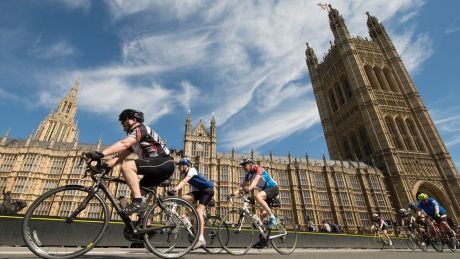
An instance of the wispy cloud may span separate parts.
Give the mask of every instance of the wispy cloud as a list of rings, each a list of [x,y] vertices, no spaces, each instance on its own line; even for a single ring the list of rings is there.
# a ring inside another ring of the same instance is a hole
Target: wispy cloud
[[[456,146],[460,144],[460,107],[455,105],[445,109],[436,108],[430,109],[430,113],[432,116],[434,122],[440,132],[444,136],[444,140],[447,147],[452,147]]]
[[[77,0],[79,1],[71,0],[52,0],[54,1],[63,4],[69,9],[81,9],[85,12],[88,12],[91,7],[91,0]]]
[[[47,59],[52,59],[72,56],[77,54],[77,52],[75,48],[69,43],[65,41],[60,41],[55,43],[50,46],[38,46],[38,44],[34,44],[33,48],[30,52],[30,54],[38,58]]]
[[[20,98],[16,95],[1,88],[0,89],[0,100],[3,99],[3,101],[9,101],[14,100],[12,101],[20,100]]]
[[[131,1],[107,1],[114,25],[121,39],[121,61],[96,68],[80,70],[82,78],[80,101],[82,109],[96,109],[102,114],[114,114],[118,111],[120,102],[135,108],[160,111],[147,120],[153,122],[181,107],[188,109],[196,100],[200,105],[193,117],[200,117],[214,111],[221,130],[220,138],[224,146],[246,147],[251,146],[257,147],[306,129],[319,122],[319,116],[308,79],[304,57],[305,41],[309,41],[320,58],[325,53],[333,37],[330,31],[327,16],[314,2],[302,1],[149,1],[145,0]],[[355,1],[332,1],[333,6],[342,13],[353,35],[367,36],[367,31],[365,11],[369,11],[384,22],[394,18],[398,14],[402,14],[401,22],[406,22],[416,14],[425,1],[397,0],[388,2],[359,0]],[[433,54],[432,41],[427,33],[417,34],[413,27],[401,32],[388,27],[392,38],[407,67],[411,72],[420,69],[420,65]],[[74,55],[76,50],[65,44],[47,54],[58,53]],[[127,103],[126,96],[134,93],[137,100]],[[74,70],[66,77],[74,79]],[[150,99],[155,96],[155,103]]]
[[[445,29],[445,33],[448,34],[454,33],[458,31],[460,31],[460,15],[457,15],[449,26]]]

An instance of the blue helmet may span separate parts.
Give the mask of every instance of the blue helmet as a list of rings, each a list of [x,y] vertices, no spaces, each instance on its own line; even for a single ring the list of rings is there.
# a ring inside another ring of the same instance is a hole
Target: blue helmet
[[[191,166],[192,163],[191,160],[190,160],[187,158],[183,158],[181,159],[177,162],[175,163],[178,165],[187,165]]]

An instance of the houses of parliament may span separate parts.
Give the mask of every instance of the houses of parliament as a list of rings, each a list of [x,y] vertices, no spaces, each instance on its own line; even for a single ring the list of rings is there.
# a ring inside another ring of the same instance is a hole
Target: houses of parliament
[[[331,160],[302,157],[291,157],[288,151],[286,157],[277,157],[270,154],[237,154],[234,149],[229,153],[217,153],[216,119],[212,116],[209,125],[201,120],[193,126],[191,114],[186,114],[183,150],[172,154],[177,161],[182,156],[188,156],[199,171],[215,182],[216,211],[222,215],[234,206],[226,201],[229,194],[238,187],[244,177],[244,173],[238,162],[243,158],[251,158],[258,164],[265,168],[279,185],[281,206],[276,213],[291,217],[303,230],[309,220],[317,224],[323,221],[334,222],[349,231],[361,232],[363,228],[371,224],[370,214],[379,213],[386,219],[397,221],[396,211],[416,199],[415,195],[419,190],[438,200],[446,209],[451,218],[460,220],[460,182],[458,172],[415,86],[382,23],[368,13],[367,24],[371,40],[351,36],[343,18],[336,9],[329,7],[329,23],[334,36],[334,42],[323,61],[319,62],[312,47],[307,44],[306,60]],[[10,191],[13,199],[24,199],[29,205],[41,194],[53,188],[69,184],[91,185],[90,179],[82,179],[85,167],[80,162],[80,154],[85,151],[104,149],[101,138],[96,144],[80,144],[75,117],[78,108],[77,97],[80,83],[78,79],[69,92],[39,125],[35,133],[24,139],[11,139],[7,131],[0,141],[0,189]],[[109,189],[118,196],[129,196],[129,188],[125,185],[112,183]],[[68,197],[62,204],[63,210],[76,206],[78,197]],[[98,211],[95,207],[87,217],[98,218]],[[120,165],[113,170],[113,175],[120,175]],[[173,175],[173,182],[178,183],[178,172]],[[117,219],[116,213],[112,213],[112,218]]]

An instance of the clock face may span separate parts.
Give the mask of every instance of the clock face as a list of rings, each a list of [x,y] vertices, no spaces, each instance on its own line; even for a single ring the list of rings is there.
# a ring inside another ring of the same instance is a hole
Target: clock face
[[[197,143],[196,147],[198,150],[202,150],[203,149],[203,145],[201,143]]]

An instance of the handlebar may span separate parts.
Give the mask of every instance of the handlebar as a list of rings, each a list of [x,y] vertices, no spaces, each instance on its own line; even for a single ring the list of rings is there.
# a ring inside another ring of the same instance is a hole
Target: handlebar
[[[112,168],[108,167],[106,163],[102,162],[101,158],[97,159],[89,159],[89,160],[85,157],[85,153],[82,153],[81,159],[80,161],[80,165],[84,162],[85,162],[87,167],[84,174],[83,178],[84,178],[88,177],[88,172],[92,178],[97,174],[106,174],[110,172]],[[92,165],[92,162],[96,162],[96,165]]]

